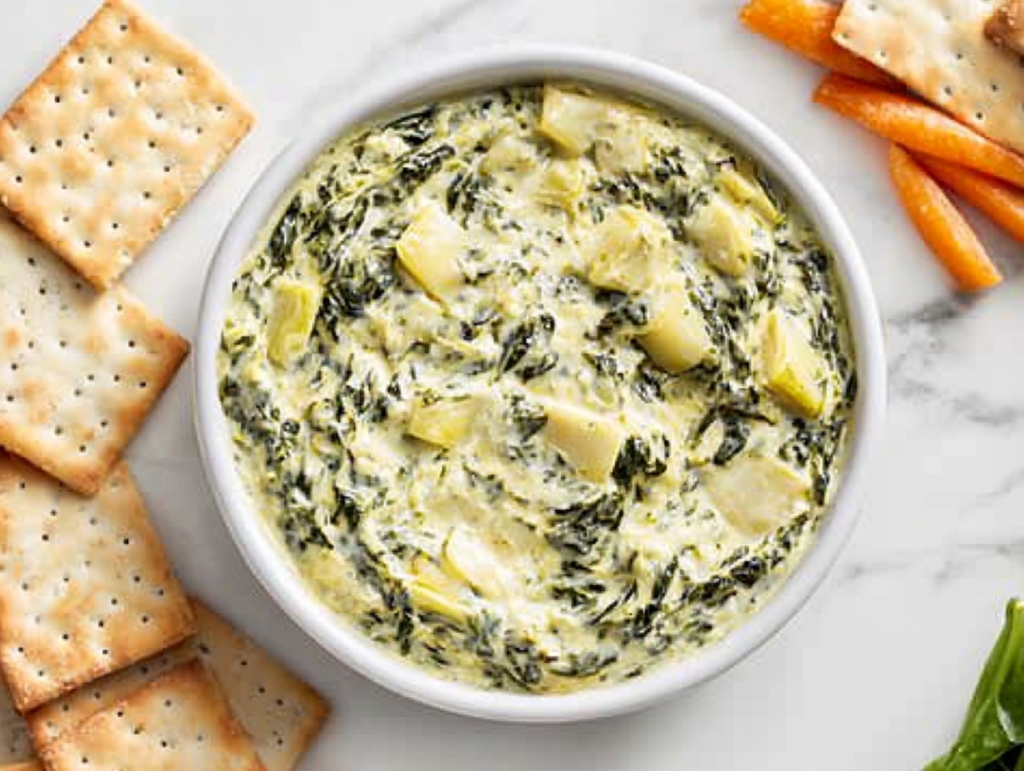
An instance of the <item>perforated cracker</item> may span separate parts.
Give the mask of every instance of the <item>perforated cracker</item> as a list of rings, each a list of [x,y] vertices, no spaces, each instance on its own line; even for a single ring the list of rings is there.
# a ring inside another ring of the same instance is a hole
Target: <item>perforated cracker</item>
[[[225,620],[197,601],[194,606],[200,629],[198,641],[202,659],[207,662],[223,686],[238,718],[253,739],[256,749],[268,771],[290,771],[318,733],[329,712],[328,705],[317,692],[286,669],[267,652],[230,626]]]
[[[984,27],[994,8],[993,0],[846,0],[833,32],[836,42],[894,75],[923,96],[990,138],[1024,153],[1024,75],[1018,55],[994,45],[985,37]]]
[[[128,0],[108,0],[35,82],[17,100],[0,121],[0,199],[32,231],[97,287],[108,287],[208,179],[252,126],[252,113],[232,87],[203,56],[159,27]]]
[[[142,305],[120,286],[99,294],[12,220],[0,215],[0,444],[25,458],[82,493],[94,493],[181,364],[188,350],[188,343],[148,313]]]
[[[233,715],[226,699],[214,679],[197,660],[180,666],[121,701],[95,714],[42,751],[41,756],[49,771],[167,771],[174,769],[233,771],[260,771],[264,769],[248,737]]]
[[[23,713],[97,678],[131,664],[175,644],[195,631],[195,621],[187,600],[173,574],[125,463],[118,464],[96,496],[86,499],[10,455],[0,459],[0,666],[16,708]]]
[[[290,771],[319,731],[329,711],[328,705],[316,692],[201,602],[192,600],[198,626],[197,636],[155,657],[85,686],[30,713],[27,719],[36,747],[46,746],[96,712],[118,701],[175,666],[197,656],[205,662],[220,682],[236,716],[251,738],[258,754],[268,771]]]
[[[176,667],[199,656],[198,634],[154,656],[86,684],[69,693],[55,699],[28,713],[25,718],[33,745],[39,749],[49,745],[96,713],[126,698],[143,686],[157,679]]]

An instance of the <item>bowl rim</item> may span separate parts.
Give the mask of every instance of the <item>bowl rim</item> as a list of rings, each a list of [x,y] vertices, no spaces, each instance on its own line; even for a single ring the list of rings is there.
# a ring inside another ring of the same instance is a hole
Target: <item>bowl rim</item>
[[[194,416],[204,472],[230,534],[252,573],[293,621],[337,659],[387,689],[443,710],[488,719],[516,722],[559,722],[592,719],[636,710],[724,672],[757,649],[782,628],[819,587],[856,525],[870,462],[880,440],[885,411],[886,367],[881,323],[868,275],[853,236],[833,200],[799,156],[765,125],[723,95],[671,70],[620,53],[572,46],[520,45],[486,49],[446,58],[430,66],[413,68],[365,88],[331,107],[269,163],[232,216],[209,266],[201,298],[193,360]],[[216,362],[222,324],[236,268],[279,201],[308,164],[337,136],[366,119],[440,96],[483,87],[555,79],[579,81],[632,94],[703,123],[734,142],[778,179],[808,216],[834,255],[855,345],[858,393],[845,468],[831,507],[807,553],[768,604],[725,637],[690,656],[660,666],[638,679],[562,695],[526,695],[481,689],[442,679],[378,646],[312,596],[261,518],[254,515],[233,463],[229,435],[218,397]]]

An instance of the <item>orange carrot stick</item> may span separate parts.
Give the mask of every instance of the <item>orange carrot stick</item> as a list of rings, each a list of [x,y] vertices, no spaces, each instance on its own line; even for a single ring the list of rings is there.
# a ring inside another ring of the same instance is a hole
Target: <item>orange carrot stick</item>
[[[860,123],[873,132],[915,151],[954,162],[1024,187],[1024,158],[984,137],[940,111],[915,98],[861,83],[849,78],[834,74],[826,76],[813,96],[816,102]]]
[[[1024,241],[1024,192],[996,179],[960,166],[926,156],[918,156],[916,159],[932,177],[984,213],[998,225],[1019,241]]]
[[[900,146],[894,144],[890,146],[889,163],[890,175],[903,204],[918,231],[962,291],[975,291],[993,286],[1001,282],[1002,277],[973,231],[936,181]]]
[[[818,0],[750,0],[740,13],[740,21],[752,30],[827,68],[864,81],[897,88],[898,82],[873,64],[837,45],[832,38],[832,31],[840,9],[835,5]]]

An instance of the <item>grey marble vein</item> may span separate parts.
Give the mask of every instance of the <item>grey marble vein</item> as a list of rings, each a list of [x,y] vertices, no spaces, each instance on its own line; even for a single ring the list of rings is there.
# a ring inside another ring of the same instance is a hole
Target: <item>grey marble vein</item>
[[[1024,485],[1024,466],[1017,466],[1008,474],[1001,479],[993,486],[978,495],[974,500],[973,509],[986,509],[1001,503],[1008,497],[1017,493]]]
[[[866,578],[873,579],[909,570],[915,566],[917,560],[914,556],[898,554],[874,558],[854,559],[848,559],[842,562],[836,569],[832,580],[836,587],[844,587],[857,583]]]
[[[1001,538],[996,541],[961,542],[934,548],[899,550],[870,557],[848,558],[836,568],[832,581],[837,588],[849,589],[866,581],[895,578],[898,574],[917,572],[926,576],[933,584],[944,584],[954,581],[980,562],[985,562],[995,558],[1011,561],[1016,564],[1024,564],[1024,535],[1016,538]]]
[[[963,365],[963,354],[969,350],[972,335],[980,322],[973,313],[980,299],[954,295],[929,302],[912,310],[890,316],[887,323],[889,358],[888,370],[891,403],[909,402],[920,408],[926,406],[937,407],[957,423],[978,427],[1005,430],[1018,426],[1024,419],[1024,400],[1000,398],[994,395],[982,376],[975,378],[960,371],[959,377],[950,377],[950,373]]]
[[[915,309],[887,317],[886,322],[890,330],[896,332],[905,332],[913,327],[921,326],[932,332],[939,328],[959,319],[975,305],[975,299],[960,295],[937,299]]]
[[[1024,538],[1018,538],[989,543],[960,543],[947,555],[942,560],[940,569],[934,574],[934,582],[938,585],[947,584],[961,577],[963,573],[981,563],[997,558],[1010,561],[1016,564],[1024,564]]]
[[[950,417],[967,424],[990,428],[1009,429],[1018,426],[1024,419],[1024,404],[1010,404],[1000,403],[977,391],[960,391],[936,385],[935,380],[909,375],[898,367],[891,367],[890,372],[890,400],[916,401],[919,405],[924,403],[933,404],[944,410]]]

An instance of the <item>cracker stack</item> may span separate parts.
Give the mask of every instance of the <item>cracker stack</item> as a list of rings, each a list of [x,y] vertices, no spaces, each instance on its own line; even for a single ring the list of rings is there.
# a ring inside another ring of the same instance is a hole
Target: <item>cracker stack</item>
[[[0,771],[80,771],[219,768],[237,771],[290,771],[317,734],[330,709],[318,694],[200,602],[185,598],[121,454],[187,355],[188,343],[146,311],[116,280],[227,157],[252,124],[252,114],[233,89],[202,56],[149,20],[128,0],[109,0],[0,120],[0,200],[29,232],[0,211],[0,445],[0,675]]]
[[[198,658],[212,671],[222,686],[239,722],[251,737],[257,754],[268,771],[290,771],[314,739],[329,712],[326,702],[312,689],[200,601],[193,598],[192,605],[199,629],[194,637],[154,657],[90,684],[29,713],[25,718],[35,746],[44,749],[97,712],[123,700],[143,686],[183,663]]]
[[[313,740],[330,712],[327,703],[312,689],[200,601],[191,600],[199,628],[195,636],[155,656],[81,687],[32,711],[22,719],[9,709],[2,728],[13,743],[0,747],[0,771],[42,771],[43,766],[30,758],[29,733],[37,753],[56,769],[55,757],[72,751],[68,748],[84,749],[79,740],[84,732],[95,730],[94,716],[129,712],[125,705],[139,705],[139,694],[155,688],[166,698],[170,697],[165,678],[185,668],[201,667],[216,687],[198,684],[193,672],[188,679],[204,694],[201,713],[209,719],[223,697],[227,703],[232,719],[243,732],[244,750],[238,757],[251,759],[250,749],[266,771],[291,771]],[[160,726],[162,731],[203,730],[203,726],[190,721],[188,713],[175,713],[175,722]],[[185,765],[184,754],[162,758],[158,769],[200,767]],[[210,754],[201,767],[216,767],[217,755]],[[207,750],[214,754],[221,750],[214,745]],[[145,768],[134,762],[132,768]]]
[[[226,771],[265,771],[244,731],[235,718],[219,686],[202,664],[194,660],[177,667],[118,703],[96,713],[43,750],[42,757],[49,771],[79,771],[85,765],[100,771],[121,771],[128,760],[132,768],[222,769]]]
[[[118,712],[134,716],[143,730],[160,730],[162,738],[182,751],[170,758],[155,751],[141,756],[157,763],[153,768],[215,767],[290,771],[319,731],[330,710],[319,694],[198,600],[187,601],[166,559],[125,464],[120,464],[93,498],[79,495],[20,460],[8,456],[0,459],[0,670],[10,693],[0,693],[0,717],[7,740],[0,748],[0,762],[26,760],[29,738],[49,770],[65,768],[74,753],[91,758],[90,764],[114,767],[116,758],[143,749],[144,741],[119,730]],[[180,701],[188,709],[150,712],[162,700]],[[209,741],[188,739],[204,734],[209,719]],[[144,771],[148,768],[140,759],[131,766]]]

